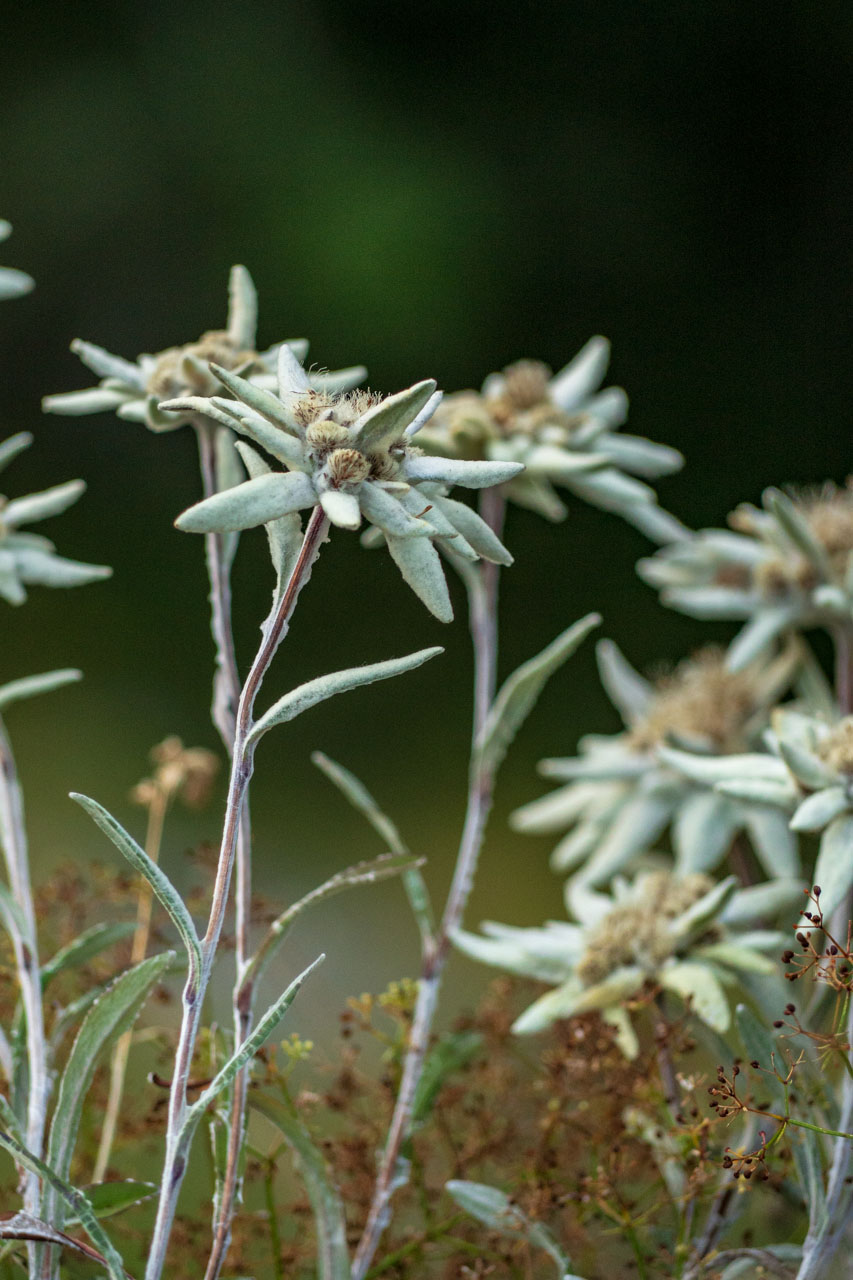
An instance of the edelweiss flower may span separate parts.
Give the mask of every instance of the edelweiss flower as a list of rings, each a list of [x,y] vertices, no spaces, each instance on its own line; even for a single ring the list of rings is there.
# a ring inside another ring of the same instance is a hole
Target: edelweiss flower
[[[706,529],[663,549],[638,564],[639,575],[661,591],[662,602],[694,617],[749,620],[730,649],[729,662],[734,668],[748,663],[788,629],[850,623],[853,604],[853,488],[828,483],[819,490],[787,496],[772,488],[763,495],[764,510],[744,503],[728,517],[732,530]]]
[[[811,882],[821,888],[820,904],[826,918],[844,902],[853,884],[853,715],[831,720],[786,707],[775,710],[765,740],[771,754],[735,755],[713,764],[684,752],[667,752],[672,766],[695,778],[701,777],[722,796],[749,794],[756,801],[791,814],[790,827],[794,832],[823,833]]]
[[[178,518],[177,527],[190,532],[234,531],[256,526],[319,503],[332,524],[355,531],[364,517],[381,531],[405,580],[438,619],[449,622],[453,615],[438,552],[432,540],[468,559],[484,558],[508,565],[512,558],[485,522],[470,508],[447,497],[448,485],[479,488],[505,482],[521,472],[521,463],[461,461],[425,456],[409,443],[441,398],[430,379],[388,398],[366,390],[339,394],[316,389],[287,345],[279,351],[277,396],[216,365],[210,367],[236,400],[194,398],[166,402],[165,411],[201,412],[249,436],[289,470],[263,474],[196,504]]]
[[[16,269],[0,267],[0,300],[21,296],[31,291],[34,287],[35,281],[24,272]],[[9,237],[12,230],[11,226],[7,221],[0,219],[0,243]]]
[[[650,984],[691,1000],[694,1014],[720,1033],[730,1025],[730,1009],[723,986],[734,979],[733,971],[771,974],[774,963],[763,953],[785,945],[786,935],[770,930],[739,932],[742,927],[788,904],[800,890],[800,885],[773,885],[738,888],[734,875],[716,885],[703,873],[679,877],[665,870],[640,874],[632,884],[617,880],[612,898],[578,886],[569,894],[569,905],[579,924],[549,921],[542,928],[518,928],[485,921],[482,936],[458,930],[453,942],[469,956],[521,976],[558,984],[521,1014],[512,1028],[518,1035],[541,1031],[557,1020],[596,1010],[617,1029],[620,1046],[628,1057],[635,1057],[640,1048],[624,1002]]]
[[[722,861],[739,831],[745,830],[766,873],[773,877],[798,874],[797,844],[782,814],[764,804],[752,804],[716,793],[706,782],[689,778],[671,767],[665,745],[672,741],[702,753],[697,760],[736,758],[759,740],[771,708],[793,676],[794,655],[789,653],[734,674],[729,670],[722,650],[704,650],[653,685],[637,673],[612,642],[602,641],[596,650],[603,686],[625,722],[626,732],[611,736],[589,735],[581,740],[579,757],[542,761],[541,773],[569,784],[515,812],[512,821],[515,829],[529,833],[547,833],[571,828],[552,853],[551,865],[565,871],[588,859],[577,874],[587,884],[602,884],[657,840],[671,823],[677,873],[706,872]]]
[[[609,342],[594,336],[570,364],[554,377],[544,363],[525,359],[487,378],[479,394],[469,390],[447,398],[421,441],[427,449],[452,456],[524,462],[525,472],[506,487],[506,497],[554,521],[566,518],[567,510],[552,486],[559,485],[603,510],[616,512],[659,543],[687,534],[679,522],[658,507],[655,491],[632,476],[656,477],[676,471],[684,462],[678,451],[642,438],[615,433],[627,416],[628,399],[621,387],[598,390],[609,363]]]
[[[196,342],[150,354],[141,354],[133,364],[90,343],[75,339],[71,348],[102,381],[95,388],[48,396],[43,400],[44,411],[77,416],[112,409],[122,418],[143,422],[156,432],[175,430],[186,423],[191,414],[159,411],[159,401],[197,395],[213,395],[220,385],[210,371],[210,362],[253,378],[259,385],[274,385],[274,367],[280,343],[263,353],[256,352],[257,294],[247,269],[239,265],[231,268],[227,328],[205,332]],[[339,389],[357,384],[365,375],[365,369],[357,367],[328,374],[311,375],[314,385]],[[303,356],[307,350],[306,342],[295,340],[289,344]]]
[[[33,584],[54,587],[71,587],[109,577],[112,571],[108,567],[85,564],[65,559],[57,555],[53,543],[45,537],[20,531],[20,527],[61,513],[78,499],[85,490],[84,481],[74,480],[38,493],[12,499],[0,495],[0,597],[15,605],[23,603],[27,597],[25,587]],[[0,444],[0,471],[33,442],[30,433],[19,433]]]

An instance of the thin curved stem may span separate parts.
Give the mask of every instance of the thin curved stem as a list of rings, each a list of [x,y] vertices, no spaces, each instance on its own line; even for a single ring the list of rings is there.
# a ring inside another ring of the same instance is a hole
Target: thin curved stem
[[[202,969],[197,981],[189,980],[184,990],[182,1019],[170,1092],[165,1158],[156,1221],[146,1269],[146,1280],[159,1280],[162,1273],[178,1197],[186,1167],[191,1140],[184,1126],[187,1110],[186,1090],[201,1017],[202,1002],[208,985],[225,916],[243,808],[254,766],[254,743],[249,741],[256,698],[267,670],[286,632],[299,594],[308,579],[328,529],[328,521],[319,505],[312,513],[298,558],[284,592],[279,596],[263,628],[261,644],[241,693],[238,707],[231,771],[223,832],[208,924],[202,943]]]
[[[473,884],[493,796],[494,770],[485,766],[473,750],[470,769],[466,814],[453,877],[441,921],[431,945],[424,948],[417,998],[400,1085],[366,1224],[356,1251],[352,1271],[353,1280],[364,1280],[390,1216],[390,1204],[395,1190],[408,1179],[408,1171],[401,1161],[401,1150],[410,1133],[416,1091],[424,1066],[452,935],[461,922]],[[475,747],[494,699],[496,684],[498,632],[497,613],[499,566],[487,561],[475,566],[460,567],[468,591],[470,627],[474,653],[474,692],[473,743]],[[482,492],[480,513],[500,538],[505,514],[505,499],[498,487]]]

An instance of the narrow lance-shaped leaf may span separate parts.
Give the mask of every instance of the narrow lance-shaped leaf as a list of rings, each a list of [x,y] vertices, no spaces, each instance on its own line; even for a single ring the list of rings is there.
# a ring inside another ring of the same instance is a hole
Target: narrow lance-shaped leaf
[[[22,678],[0,686],[0,712],[14,702],[58,689],[66,685],[80,681],[83,673],[75,669],[61,669],[54,671]]]
[[[280,1130],[293,1152],[313,1210],[317,1234],[317,1261],[319,1280],[350,1280],[350,1264],[346,1241],[346,1219],[341,1197],[333,1182],[322,1155],[292,1105],[263,1095],[252,1098],[252,1105]]]
[[[342,891],[363,885],[375,883],[383,879],[402,874],[420,865],[424,861],[407,852],[403,854],[389,853],[372,860],[362,862],[337,873],[287,909],[271,924],[247,969],[244,981],[257,983],[266,967],[283,942],[297,918],[310,908]]]
[[[404,657],[344,670],[323,676],[299,686],[277,701],[254,725],[248,737],[249,742],[257,741],[263,734],[276,725],[287,722],[319,703],[338,694],[378,681],[393,677],[414,669],[444,651],[441,646],[434,646]]]
[[[121,921],[117,922],[97,924],[86,930],[60,950],[40,968],[43,988],[56,975],[69,967],[83,965],[95,956],[134,933],[137,924],[132,921]]]
[[[489,712],[477,745],[477,752],[480,768],[495,771],[503,760],[510,744],[537,700],[548,679],[574,652],[590,631],[601,622],[600,615],[591,613],[574,624],[535,657],[522,665],[508,678],[500,690]]]
[[[88,1012],[75,1039],[61,1079],[48,1142],[48,1161],[59,1178],[67,1177],[72,1157],[84,1101],[92,1080],[99,1056],[105,1047],[132,1026],[152,988],[164,975],[175,953],[168,952],[147,959],[117,978]],[[44,1197],[44,1212],[48,1220],[60,1227],[63,1222],[63,1209],[56,1195],[49,1192]]]
[[[114,1180],[106,1182],[91,1184],[83,1189],[97,1218],[102,1219],[114,1216],[135,1205],[152,1198],[158,1193],[158,1184],[131,1180]],[[66,1226],[75,1225],[78,1220],[76,1215],[69,1215],[66,1219]]]
[[[56,1245],[65,1248],[69,1248],[102,1265],[107,1265],[104,1255],[86,1243],[56,1229],[40,1219],[24,1212],[0,1217],[0,1240],[33,1242]],[[9,1245],[0,1254],[0,1258],[4,1258],[13,1246]]]
[[[311,757],[312,761],[341,792],[353,807],[363,815],[380,837],[394,853],[406,854],[410,852],[395,823],[384,813],[368,790],[354,774],[321,752],[314,752]],[[403,881],[410,904],[423,938],[429,938],[434,934],[435,922],[429,892],[419,867],[413,866],[403,872]]]
[[[78,793],[70,793],[73,800],[80,804],[123,855],[149,883],[153,891],[170,916],[181,936],[188,955],[191,976],[200,973],[202,962],[200,944],[197,932],[183,899],[162,870],[144,851],[107,810],[93,800]]]
[[[0,443],[0,471],[9,465],[13,460],[33,443],[34,436],[29,432],[19,432]]]
[[[86,1196],[63,1179],[50,1167],[7,1133],[0,1131],[0,1145],[12,1155],[17,1164],[36,1174],[58,1199],[74,1213],[102,1257],[111,1280],[125,1280],[125,1273],[120,1256],[99,1223]]]
[[[214,1079],[186,1113],[182,1134],[190,1133],[208,1106],[222,1091],[228,1087],[239,1072],[254,1056],[267,1040],[290,1006],[307,978],[325,958],[325,954],[320,954],[289,986],[279,999],[271,1006],[260,1020],[254,1031],[217,1074]]]
[[[548,1254],[557,1266],[561,1280],[582,1280],[569,1272],[570,1261],[551,1234],[543,1224],[530,1220],[506,1194],[498,1189],[487,1185],[463,1180],[452,1180],[446,1183],[446,1189],[456,1203],[466,1212],[491,1229],[512,1237],[520,1237]]]

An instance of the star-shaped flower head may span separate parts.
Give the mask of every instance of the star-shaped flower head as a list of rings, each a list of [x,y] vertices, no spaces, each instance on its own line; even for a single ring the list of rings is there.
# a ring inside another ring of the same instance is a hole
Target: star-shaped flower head
[[[381,531],[405,580],[438,619],[450,622],[453,614],[436,544],[466,558],[512,563],[508,552],[488,526],[471,508],[446,496],[449,485],[478,488],[506,482],[519,474],[523,465],[517,462],[463,461],[423,455],[410,441],[434,410],[440,397],[432,380],[423,381],[400,393],[385,397],[370,391],[339,393],[316,389],[292,351],[284,345],[279,352],[277,395],[217,365],[210,367],[235,399],[197,397],[165,403],[163,410],[182,413],[202,412],[248,436],[287,469],[260,475],[199,503],[178,517],[177,527],[190,532],[234,531],[260,525],[319,503],[333,525],[356,531],[364,518]]]
[[[759,741],[772,707],[792,679],[796,658],[789,652],[772,661],[759,661],[739,673],[730,672],[722,650],[704,650],[652,684],[635,671],[612,642],[603,640],[596,649],[603,686],[624,720],[626,731],[612,736],[590,735],[581,739],[578,757],[542,761],[540,772],[567,785],[516,811],[511,822],[524,833],[543,834],[569,829],[552,853],[551,865],[560,872],[578,867],[577,880],[600,885],[651,847],[670,826],[678,874],[709,871],[723,861],[739,831],[746,832],[768,877],[798,875],[797,845],[783,814],[769,807],[717,794],[710,783],[689,778],[672,768],[665,754],[667,743],[690,747],[705,760],[721,760],[750,749]]]
[[[853,488],[849,482],[843,489],[830,482],[818,490],[795,493],[790,497],[773,488],[763,494],[763,510],[744,503],[728,517],[731,530],[706,529],[663,549],[637,565],[641,578],[661,590],[661,601],[693,617],[748,620],[730,649],[729,661],[734,667],[745,665],[788,630],[850,623],[853,610]]]
[[[280,343],[263,352],[256,351],[257,297],[252,278],[244,266],[233,266],[230,277],[227,328],[205,332],[198,341],[152,354],[140,354],[134,364],[89,342],[74,340],[72,349],[101,380],[97,387],[45,397],[43,404],[45,411],[74,416],[114,409],[119,417],[142,422],[156,432],[175,430],[187,422],[191,414],[159,411],[158,402],[182,397],[213,395],[221,387],[210,371],[211,362],[251,378],[261,385],[275,386],[275,363]],[[312,374],[313,384],[335,390],[355,385],[365,377],[365,369],[356,367],[327,374]],[[294,339],[290,345],[304,356],[308,343]]]
[[[853,716],[840,717],[831,713],[816,715],[787,704],[773,712],[770,729],[764,735],[768,753],[734,755],[711,766],[709,761],[683,751],[667,752],[672,767],[715,788],[722,798],[747,794],[766,806],[777,806],[795,832],[822,833],[812,881],[820,887],[820,906],[826,919],[845,902],[853,883]]]
[[[34,287],[35,281],[24,272],[16,269],[0,267],[0,300],[21,296],[31,291]],[[7,221],[0,219],[0,243],[9,237],[12,230],[11,226]]]
[[[469,956],[513,973],[555,985],[522,1013],[512,1028],[518,1035],[540,1032],[557,1020],[598,1010],[617,1030],[617,1040],[628,1058],[640,1051],[636,1034],[624,1002],[655,986],[692,1002],[692,1012],[719,1033],[729,1029],[731,1008],[723,986],[743,982],[736,974],[772,974],[774,965],[767,955],[786,943],[786,935],[772,930],[743,931],[743,927],[781,909],[802,896],[799,884],[774,884],[741,889],[734,875],[717,884],[701,873],[679,877],[665,870],[641,873],[633,883],[616,880],[612,897],[577,886],[569,896],[569,909],[581,924],[550,921],[540,928],[521,928],[486,922],[481,936],[458,930],[453,942]]]
[[[60,514],[81,496],[86,487],[83,481],[76,480],[55,486],[42,492],[10,499],[0,495],[0,596],[14,606],[23,603],[27,599],[26,587],[32,585],[55,587],[71,587],[110,577],[112,570],[107,567],[80,563],[57,556],[53,542],[45,537],[21,531],[22,526]],[[33,442],[30,433],[19,433],[0,444],[0,471]]]
[[[634,477],[659,477],[680,468],[684,459],[674,449],[617,431],[627,417],[628,399],[621,387],[599,389],[609,362],[610,345],[603,337],[594,337],[562,371],[552,378],[550,368],[536,360],[522,360],[487,378],[479,394],[470,390],[446,398],[423,440],[425,447],[450,456],[524,462],[525,473],[506,487],[506,497],[556,522],[565,518],[568,511],[553,487],[558,485],[601,509],[617,513],[658,542],[671,540],[687,533],[681,524],[658,506],[654,490]]]

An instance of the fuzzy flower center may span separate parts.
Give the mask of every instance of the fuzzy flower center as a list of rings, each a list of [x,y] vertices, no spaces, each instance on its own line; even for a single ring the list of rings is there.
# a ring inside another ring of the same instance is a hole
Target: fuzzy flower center
[[[258,358],[254,350],[239,349],[225,331],[207,331],[197,342],[169,349],[160,354],[147,382],[146,391],[159,400],[173,399],[188,395],[215,395],[223,388],[207,366],[211,361],[230,371],[250,364]]]
[[[830,769],[838,773],[853,777],[853,716],[848,716],[841,720],[830,735],[818,746],[817,753]]]
[[[853,487],[850,482],[843,489],[830,483],[815,493],[802,493],[794,497],[794,505],[816,541],[823,549],[835,573],[843,577],[853,546]],[[775,554],[756,568],[753,583],[761,593],[768,597],[778,597],[793,591],[810,591],[820,584],[820,575],[815,565],[800,553],[792,550],[788,555]],[[761,533],[749,508],[738,508],[729,517],[730,526],[740,532],[760,537]]]
[[[682,663],[672,673],[658,680],[656,691],[644,716],[630,730],[630,743],[637,751],[650,751],[673,735],[679,738],[709,740],[716,752],[729,753],[745,749],[745,728],[761,704],[753,673],[748,670],[734,673],[726,668],[724,655],[721,650],[709,648]]]
[[[631,901],[614,907],[589,934],[584,954],[577,968],[577,974],[584,986],[599,984],[618,968],[638,964],[652,971],[658,967],[675,952],[677,946],[670,933],[670,923],[706,894],[713,884],[710,878],[698,873],[679,878],[668,871],[650,873],[642,877]]]

